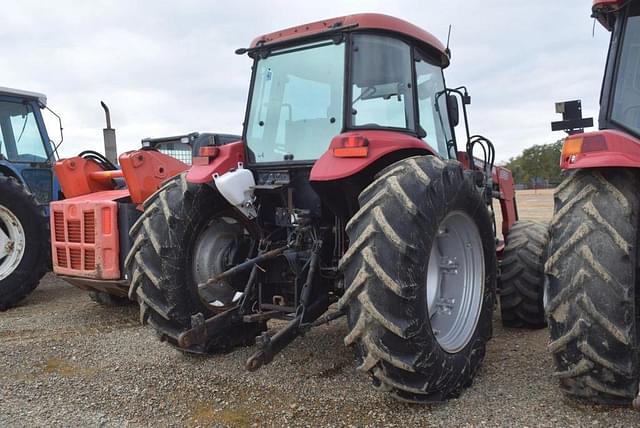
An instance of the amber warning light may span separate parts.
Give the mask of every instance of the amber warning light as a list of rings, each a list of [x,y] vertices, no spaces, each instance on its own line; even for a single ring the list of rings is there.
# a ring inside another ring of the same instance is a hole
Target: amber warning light
[[[342,138],[340,142],[340,147],[336,147],[332,150],[335,157],[349,158],[352,157],[364,157],[368,156],[369,142],[363,135],[350,135]]]
[[[591,135],[585,136],[582,135],[578,136],[572,136],[565,139],[562,152],[562,159],[567,162],[572,163],[576,161],[576,155],[580,154],[607,150],[607,145],[605,137],[602,135]]]
[[[212,146],[204,146],[199,148],[199,156],[203,157],[207,157],[211,159],[217,157],[220,151],[218,147]]]

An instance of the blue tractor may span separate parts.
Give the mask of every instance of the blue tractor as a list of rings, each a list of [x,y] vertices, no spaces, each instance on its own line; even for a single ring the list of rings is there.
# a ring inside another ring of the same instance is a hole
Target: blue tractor
[[[48,203],[60,197],[59,187],[53,173],[52,166],[55,161],[55,148],[48,135],[42,116],[41,111],[46,108],[46,95],[37,93],[0,87],[0,310],[4,310],[16,304],[33,290],[50,267],[50,246],[48,226]]]

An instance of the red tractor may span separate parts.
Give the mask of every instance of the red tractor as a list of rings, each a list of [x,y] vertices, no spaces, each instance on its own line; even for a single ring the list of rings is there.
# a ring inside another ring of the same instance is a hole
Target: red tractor
[[[612,34],[600,102],[599,131],[583,133],[582,128],[591,124],[588,119],[582,119],[579,102],[559,103],[557,111],[563,113],[563,121],[552,124],[554,130],[567,130],[570,135],[565,139],[560,166],[569,174],[555,191],[555,214],[552,222],[549,254],[546,264],[546,305],[551,337],[549,348],[555,360],[557,377],[564,392],[574,397],[600,403],[629,404],[637,394],[640,377],[640,317],[638,285],[638,259],[640,199],[640,79],[640,0],[596,0],[593,5],[593,16]]]
[[[356,350],[360,370],[370,375],[376,388],[413,403],[453,398],[471,383],[485,355],[485,345],[491,336],[498,263],[504,244],[496,240],[492,198],[500,199],[504,221],[503,232],[506,237],[517,218],[511,172],[493,165],[494,147],[485,137],[469,136],[465,106],[471,102],[466,88],[447,89],[442,72],[449,64],[449,52],[434,36],[407,22],[384,15],[359,14],[320,21],[260,36],[236,54],[247,54],[254,62],[242,140],[222,147],[203,147],[188,172],[169,181],[144,203],[145,211],[129,232],[134,243],[126,262],[131,281],[130,296],[138,296],[142,320],[152,325],[164,340],[186,351],[202,354],[256,342],[257,350],[245,363],[248,370],[258,369],[299,336],[314,327],[346,314],[349,331],[343,342]],[[453,130],[459,119],[458,99],[462,99],[466,133],[461,151]],[[276,318],[288,321],[280,330],[266,332],[266,321]],[[474,150],[484,155],[474,159]]]

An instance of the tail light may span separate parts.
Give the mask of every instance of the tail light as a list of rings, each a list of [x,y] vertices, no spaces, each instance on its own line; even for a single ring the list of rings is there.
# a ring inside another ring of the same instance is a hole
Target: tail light
[[[198,155],[202,157],[207,157],[211,159],[217,157],[220,151],[221,150],[217,147],[213,146],[202,146],[204,147],[200,147]]]
[[[351,158],[352,157],[364,157],[368,156],[369,142],[364,136],[358,134],[341,137],[340,146],[333,149],[333,153],[335,157]]]
[[[562,159],[566,162],[573,163],[577,154],[601,151],[606,151],[608,148],[605,136],[596,134],[597,135],[588,135],[572,136],[565,139],[562,152]]]
[[[201,146],[198,151],[198,156],[194,156],[192,160],[192,165],[201,165],[199,166],[207,165],[220,154],[220,150],[217,146]]]

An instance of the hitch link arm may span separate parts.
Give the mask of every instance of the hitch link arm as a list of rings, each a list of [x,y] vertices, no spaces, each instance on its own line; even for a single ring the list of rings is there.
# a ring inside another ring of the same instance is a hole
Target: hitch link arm
[[[248,359],[245,366],[247,370],[254,371],[258,369],[262,366],[272,361],[274,356],[282,350],[300,335],[304,333],[305,329],[301,327],[303,320],[309,319],[314,320],[324,313],[328,307],[328,300],[318,300],[309,306],[308,304],[313,285],[313,281],[316,274],[320,259],[320,250],[322,246],[322,241],[316,240],[313,245],[309,266],[305,283],[302,288],[301,295],[301,301],[295,316],[286,326],[271,337],[266,332],[256,338],[256,343],[259,350]]]

